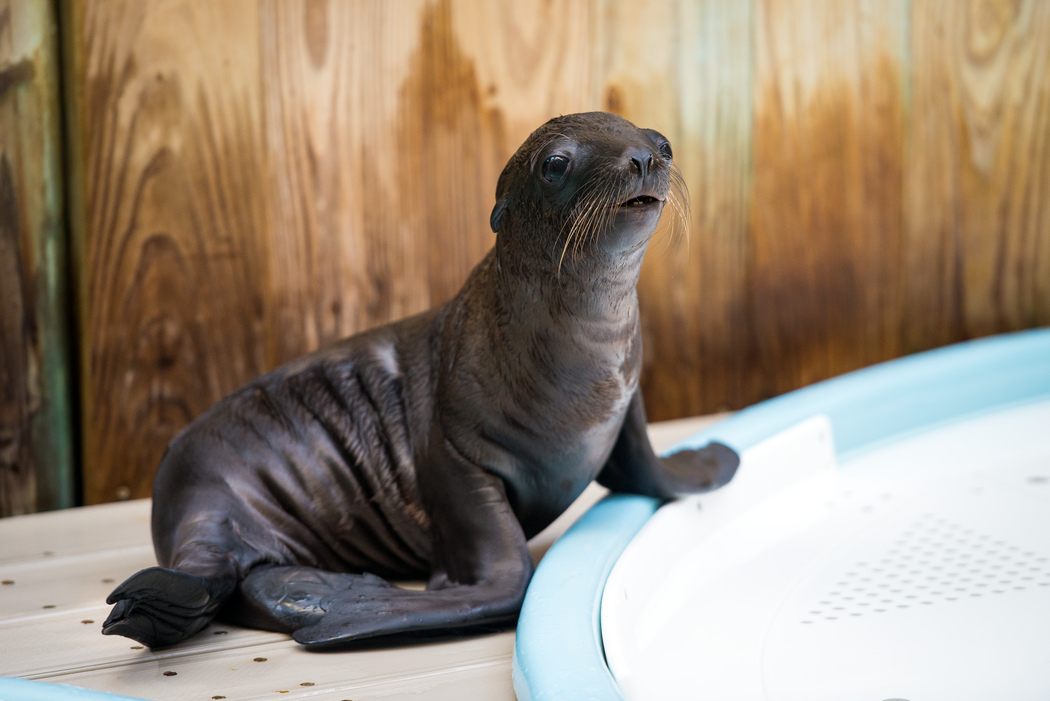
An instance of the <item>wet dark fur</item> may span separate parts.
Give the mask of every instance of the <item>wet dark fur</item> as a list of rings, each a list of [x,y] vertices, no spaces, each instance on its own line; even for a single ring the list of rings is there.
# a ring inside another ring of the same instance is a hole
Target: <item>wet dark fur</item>
[[[665,138],[612,115],[593,113],[557,118],[536,131],[509,161],[499,181],[491,223],[497,242],[449,304],[356,336],[263,376],[215,405],[176,438],[162,460],[154,488],[153,534],[160,567],[143,570],[116,589],[109,599],[115,606],[102,632],[125,635],[152,646],[171,644],[197,632],[218,612],[245,625],[290,632],[304,645],[324,647],[369,637],[513,621],[533,569],[525,541],[551,522],[595,478],[612,489],[663,497],[724,484],[737,468],[736,454],[719,444],[658,459],[648,443],[640,393],[641,341],[635,288],[646,247],[669,196],[685,202]],[[381,578],[427,577],[428,591],[412,592],[394,588]],[[544,177],[552,158],[567,160],[561,177]]]

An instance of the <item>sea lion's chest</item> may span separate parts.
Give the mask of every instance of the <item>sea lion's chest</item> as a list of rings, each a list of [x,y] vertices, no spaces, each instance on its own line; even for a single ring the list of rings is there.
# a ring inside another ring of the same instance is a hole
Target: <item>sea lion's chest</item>
[[[597,476],[607,461],[619,434],[619,422],[614,425],[594,429],[573,445],[566,445],[561,452],[552,451],[543,459],[521,464],[520,472],[511,476],[509,483],[513,492],[512,505],[527,537],[531,537],[543,529],[566,510]]]
[[[531,537],[560,515],[596,477],[608,460],[619,435],[629,403],[637,385],[637,378],[632,374],[618,381],[611,376],[605,387],[590,386],[591,393],[587,393],[584,386],[577,387],[575,393],[569,395],[562,387],[562,395],[550,403],[517,405],[499,412],[500,420],[485,422],[483,432],[504,452],[504,458],[494,463],[505,466],[499,472],[506,486],[510,502],[527,536]]]
[[[639,380],[642,344],[635,289],[597,290],[597,301],[578,289],[575,297],[546,285],[521,281],[513,291],[497,283],[499,269],[491,255],[450,305],[441,332],[435,405],[444,436],[472,463],[502,478],[510,503],[527,536],[531,536],[564,511],[601,470],[610,455]]]

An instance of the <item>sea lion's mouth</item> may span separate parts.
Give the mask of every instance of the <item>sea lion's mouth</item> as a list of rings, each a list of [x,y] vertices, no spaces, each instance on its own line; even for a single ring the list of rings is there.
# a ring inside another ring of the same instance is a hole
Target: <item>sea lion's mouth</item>
[[[652,196],[646,195],[642,195],[628,200],[618,205],[619,207],[632,208],[643,208],[660,203],[662,200]]]

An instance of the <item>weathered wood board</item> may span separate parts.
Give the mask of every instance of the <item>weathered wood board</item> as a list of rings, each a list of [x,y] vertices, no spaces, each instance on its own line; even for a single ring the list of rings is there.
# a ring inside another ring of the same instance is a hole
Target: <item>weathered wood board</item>
[[[0,0],[0,516],[73,506],[75,489],[70,409],[69,319],[67,308],[69,276],[64,225],[61,124],[62,118],[59,100],[57,28],[52,3],[45,0]]]
[[[1050,2],[931,2],[915,2],[911,19],[912,105],[904,167],[903,277],[906,302],[902,307],[901,351],[912,352],[961,339],[1050,324]]]
[[[1050,323],[1050,4],[1037,0],[675,0],[524,3],[480,0],[310,1],[63,0],[68,67],[74,241],[78,255],[85,500],[90,503],[146,495],[164,445],[191,418],[250,377],[347,334],[447,301],[494,240],[487,224],[498,171],[530,130],[556,114],[602,108],[667,133],[692,192],[691,235],[683,242],[662,233],[653,244],[640,285],[646,352],[643,381],[650,418],[661,419],[734,408],[873,362],[980,335]]]

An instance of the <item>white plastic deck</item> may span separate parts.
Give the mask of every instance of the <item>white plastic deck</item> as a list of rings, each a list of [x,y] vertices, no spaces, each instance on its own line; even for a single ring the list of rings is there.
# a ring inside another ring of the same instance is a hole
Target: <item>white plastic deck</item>
[[[125,638],[101,636],[100,629],[109,609],[103,600],[115,586],[136,571],[155,564],[149,529],[150,501],[137,501],[4,519],[0,525],[0,675],[72,685],[156,701],[295,699],[363,701],[369,699],[436,701],[470,699],[512,701],[510,666],[514,632],[426,643],[408,647],[332,653],[308,653],[286,636],[215,623],[187,642],[154,653]],[[537,560],[557,537],[605,492],[593,484],[559,520],[529,543]],[[720,417],[699,417],[650,425],[653,445],[661,451]]]

